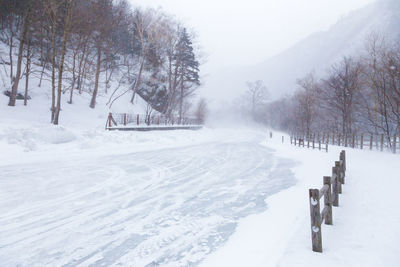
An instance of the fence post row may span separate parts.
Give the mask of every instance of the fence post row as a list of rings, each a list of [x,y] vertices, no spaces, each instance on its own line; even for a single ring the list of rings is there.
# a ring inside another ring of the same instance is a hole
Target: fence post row
[[[322,252],[322,232],[321,226],[324,221],[326,225],[332,225],[333,223],[332,206],[339,207],[339,189],[344,181],[345,174],[346,168],[346,160],[345,151],[340,152],[340,161],[336,161],[335,165],[332,169],[332,177],[326,176],[323,177],[323,186],[320,190],[316,189],[309,189],[310,212],[311,224],[311,228],[312,250],[315,252]],[[324,196],[324,207],[321,213],[320,209],[320,199]]]

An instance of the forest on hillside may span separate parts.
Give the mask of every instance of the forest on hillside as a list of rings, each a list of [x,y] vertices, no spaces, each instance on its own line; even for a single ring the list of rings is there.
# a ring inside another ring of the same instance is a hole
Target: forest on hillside
[[[281,99],[270,104],[268,109],[275,115],[270,117],[270,124],[290,132],[308,136],[319,132],[324,133],[339,134],[344,137],[364,133],[384,135],[389,144],[400,134],[400,48],[399,43],[372,33],[365,42],[365,49],[360,56],[347,56],[329,68],[325,77],[317,77],[313,72],[298,80],[298,89],[294,95]]]
[[[90,94],[91,98],[88,107],[95,109],[99,93],[110,95],[108,103],[110,108],[119,97],[130,95],[132,105],[137,95],[141,96],[151,108],[167,116],[184,116],[191,104],[191,98],[200,84],[200,54],[195,44],[195,35],[173,16],[158,9],[143,9],[139,7],[134,8],[125,0],[0,0],[0,60],[2,93],[9,97],[8,106],[15,106],[17,99],[23,99],[26,106],[30,98],[30,81],[33,75],[39,82],[39,88],[44,80],[51,81],[49,111],[50,123],[59,124],[62,100],[67,97],[69,105],[74,103],[74,95],[85,93]],[[203,101],[199,106],[205,106]]]

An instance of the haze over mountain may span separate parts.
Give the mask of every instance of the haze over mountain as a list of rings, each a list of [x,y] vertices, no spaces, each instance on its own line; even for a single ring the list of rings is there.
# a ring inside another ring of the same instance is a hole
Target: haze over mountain
[[[221,70],[220,72],[214,73],[209,77],[205,86],[204,91],[220,91],[221,101],[229,101],[237,96],[246,89],[245,81],[259,80],[263,80],[270,92],[273,99],[293,92],[296,88],[296,80],[300,78],[311,71],[322,74],[334,63],[344,56],[352,55],[356,55],[363,51],[367,36],[374,32],[378,32],[388,38],[397,38],[400,34],[400,1],[396,0],[378,0],[378,1],[365,7],[350,13],[341,19],[327,31],[314,33],[285,51],[256,65],[238,68]]]

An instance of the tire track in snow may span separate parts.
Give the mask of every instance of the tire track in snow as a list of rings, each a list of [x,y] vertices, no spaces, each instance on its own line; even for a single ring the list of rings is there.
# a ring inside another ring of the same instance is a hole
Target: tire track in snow
[[[80,172],[69,173],[72,179],[68,179],[68,175],[58,171],[55,186],[49,186],[54,191],[57,187],[70,186],[73,190],[62,197],[38,199],[31,203],[23,202],[14,211],[3,213],[0,219],[0,261],[10,265],[20,264],[26,266],[43,263],[54,266],[75,266],[127,264],[138,266],[153,265],[182,266],[198,262],[224,242],[234,230],[237,220],[250,214],[263,211],[266,207],[264,201],[266,196],[294,184],[289,170],[285,178],[276,177],[281,161],[273,157],[272,152],[258,145],[259,137],[252,136],[248,142],[234,143],[212,143],[182,148],[136,153],[114,157],[98,158],[80,165]],[[17,170],[13,174],[22,182],[27,179],[26,172]],[[101,168],[101,176],[96,178],[92,176],[91,168]],[[44,164],[33,169],[38,173],[43,173],[48,167]],[[76,163],[67,161],[61,166],[65,171]],[[290,170],[290,162],[282,168]],[[81,183],[79,179],[87,179],[88,183]],[[21,256],[17,251],[27,251]],[[7,201],[14,201],[11,196]]]

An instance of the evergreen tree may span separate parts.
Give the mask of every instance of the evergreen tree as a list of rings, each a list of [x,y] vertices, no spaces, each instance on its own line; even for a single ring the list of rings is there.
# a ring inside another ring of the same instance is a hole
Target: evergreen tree
[[[183,28],[180,34],[180,38],[177,47],[175,55],[175,63],[178,67],[179,87],[180,91],[179,102],[179,119],[181,123],[183,112],[183,107],[185,99],[191,95],[192,95],[196,87],[200,85],[199,70],[199,63],[195,55],[192,42],[190,37],[187,32],[186,28]]]

